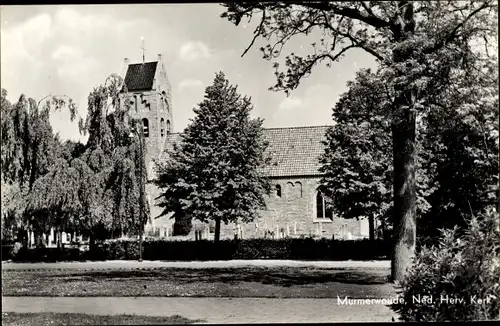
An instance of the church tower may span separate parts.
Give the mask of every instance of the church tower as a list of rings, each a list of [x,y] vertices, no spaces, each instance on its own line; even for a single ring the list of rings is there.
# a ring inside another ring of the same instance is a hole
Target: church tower
[[[161,54],[158,54],[157,61],[145,62],[143,56],[143,62],[130,64],[128,58],[124,58],[124,67],[122,75],[126,86],[126,92],[122,92],[120,96],[120,102],[124,106],[127,102],[130,107],[130,116],[142,122],[142,130],[146,145],[146,165],[148,169],[148,180],[152,178],[154,164],[152,160],[158,160],[163,152],[166,136],[173,131],[172,107],[171,88]]]

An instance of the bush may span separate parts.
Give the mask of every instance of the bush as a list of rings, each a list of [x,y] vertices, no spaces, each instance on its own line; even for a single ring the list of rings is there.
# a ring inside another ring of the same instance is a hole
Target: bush
[[[398,286],[400,294],[404,300],[392,305],[392,309],[398,313],[403,321],[449,321],[492,320],[500,317],[500,260],[500,234],[498,214],[490,213],[484,215],[482,219],[473,218],[468,224],[468,228],[460,235],[458,229],[448,230],[442,230],[442,235],[438,244],[430,247],[424,245],[416,255],[406,277]],[[425,295],[433,301],[420,302],[416,300],[420,295],[422,299]],[[446,298],[462,300],[454,303],[447,302]]]
[[[12,260],[16,262],[46,262],[69,261],[80,261],[85,259],[85,254],[82,254],[78,248],[64,248],[66,249],[58,248],[28,248],[22,247],[15,256],[12,257]]]
[[[190,241],[147,240],[143,242],[143,259],[150,260],[188,261],[199,260],[264,259],[326,260],[344,260],[348,259],[359,260],[388,259],[391,247],[389,242],[379,241],[370,242],[369,240],[337,240],[304,238],[306,239],[281,239],[277,240],[267,239],[222,240],[217,243],[208,240]],[[137,259],[139,255],[138,240],[114,240],[96,244],[90,251],[91,260],[108,260]]]
[[[372,242],[368,240],[340,240],[320,239],[316,240],[311,238],[295,239],[275,239],[222,240],[217,243],[208,240],[192,241],[144,240],[143,245],[143,260],[191,261],[199,260],[264,259],[327,260],[344,260],[348,259],[359,260],[388,259],[391,247],[389,243],[379,240]],[[135,260],[139,258],[139,245],[137,239],[129,240],[109,240],[93,244],[88,252],[81,252],[77,249],[69,249],[59,250],[55,248],[21,249],[15,261],[53,261],[76,260]]]
[[[15,242],[10,252],[10,257],[16,257],[21,249],[22,248],[22,244],[19,242]]]

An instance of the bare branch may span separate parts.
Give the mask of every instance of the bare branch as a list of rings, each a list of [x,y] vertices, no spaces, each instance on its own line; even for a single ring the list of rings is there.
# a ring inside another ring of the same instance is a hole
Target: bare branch
[[[263,30],[264,23],[266,18],[265,13],[266,15],[265,7],[262,11],[262,18],[260,23],[258,27],[255,29],[254,34],[255,34],[251,42],[241,55],[242,58],[249,50],[253,45],[256,39],[261,35],[261,31]]]
[[[321,62],[326,59],[328,59],[331,61],[336,61],[345,53],[350,49],[358,47],[355,45],[350,45],[345,47],[336,54],[334,56],[330,53],[325,53],[316,56],[310,59],[308,63],[299,71],[294,74],[289,74],[287,79],[291,79],[292,75],[294,80],[291,84],[288,82],[289,85],[284,88],[289,88],[291,89],[296,88],[299,84],[300,80],[308,75],[316,64]],[[271,89],[277,89],[282,88],[278,86],[275,86]]]
[[[332,31],[333,32],[335,36],[334,40],[336,41],[336,35],[340,35],[348,38],[360,48],[371,54],[377,58],[378,60],[383,61],[384,58],[374,50],[368,47],[363,44],[358,40],[356,40],[353,36],[348,33],[342,33],[340,32],[336,29],[329,23],[327,18],[326,13],[323,12],[323,17],[324,21],[323,25],[328,29]],[[339,25],[342,20],[343,20],[344,16],[342,16]]]

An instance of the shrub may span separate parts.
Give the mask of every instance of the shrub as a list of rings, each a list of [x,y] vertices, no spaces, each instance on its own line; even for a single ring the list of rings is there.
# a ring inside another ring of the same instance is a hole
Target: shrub
[[[78,248],[28,248],[22,247],[15,256],[12,257],[12,260],[18,262],[46,262],[69,261],[80,261],[85,257]]]
[[[402,321],[451,321],[488,320],[500,318],[500,298],[500,235],[498,214],[488,213],[480,220],[474,218],[469,221],[467,229],[460,234],[458,229],[440,231],[442,235],[438,244],[433,246],[424,246],[417,252],[405,278],[398,287],[403,300],[391,306],[393,310],[399,313]],[[433,300],[424,303],[414,300],[419,297],[427,296]],[[440,298],[463,300],[453,303],[449,302]]]
[[[12,257],[16,257],[22,247],[22,244],[19,242],[15,242],[11,250],[10,255]]]
[[[266,259],[327,260],[343,260],[347,259],[360,260],[387,259],[390,252],[390,247],[389,243],[377,240],[373,242],[366,240],[342,240],[320,239],[316,240],[311,238],[297,239],[286,238],[288,239],[260,239],[222,240],[217,243],[208,240],[192,241],[144,240],[143,245],[143,259],[148,260],[188,261],[201,260]],[[97,242],[91,246],[89,251],[81,252],[77,249],[69,249],[59,250],[55,248],[22,249],[16,258],[17,261],[52,261],[75,260],[135,260],[139,258],[139,247],[138,240],[123,239]]]

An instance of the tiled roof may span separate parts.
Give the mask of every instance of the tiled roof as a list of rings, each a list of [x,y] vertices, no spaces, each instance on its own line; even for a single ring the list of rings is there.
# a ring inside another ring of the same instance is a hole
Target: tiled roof
[[[325,139],[325,134],[329,126],[312,126],[310,127],[268,128],[264,130],[264,136],[268,144],[267,153],[271,158],[271,164],[264,169],[265,174],[271,177],[304,176],[310,176],[321,175],[318,170],[320,166],[319,157],[324,151],[324,146],[321,141]],[[164,147],[166,152],[171,151],[174,143],[180,142],[181,138],[179,133],[167,135],[166,142]]]
[[[321,143],[329,126],[312,126],[309,127],[271,128],[265,130],[264,135],[269,144],[267,150],[268,153],[271,157],[271,163],[265,170],[266,174],[273,177],[320,175],[319,168],[319,157],[324,151],[324,145]]]
[[[153,82],[158,62],[145,62],[147,63],[129,64],[125,78],[125,83],[127,87],[128,91],[144,91],[151,90],[153,86]]]

